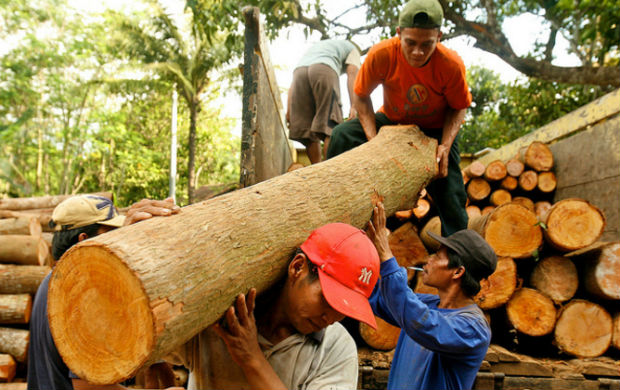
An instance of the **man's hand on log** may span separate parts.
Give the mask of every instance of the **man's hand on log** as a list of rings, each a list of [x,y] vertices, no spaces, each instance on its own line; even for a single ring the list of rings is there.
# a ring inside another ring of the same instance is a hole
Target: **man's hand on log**
[[[438,144],[436,156],[438,165],[439,165],[437,178],[443,178],[447,177],[448,173],[448,169],[449,157],[450,147],[444,146],[446,145]]]
[[[156,200],[144,199],[132,205],[127,213],[124,225],[128,225],[157,216],[168,216],[179,213],[181,210],[179,206],[175,205],[172,198],[168,198],[162,201]]]
[[[368,224],[367,233],[369,237],[373,242],[379,255],[381,262],[385,261],[393,257],[389,244],[388,238],[390,233],[386,226],[386,219],[385,210],[382,202],[378,202],[374,208],[372,217]]]
[[[226,323],[226,328],[217,323],[214,327],[215,332],[223,339],[233,360],[242,368],[246,365],[255,363],[257,357],[264,358],[258,342],[258,333],[254,314],[255,300],[257,293],[256,289],[253,288],[248,292],[247,299],[243,294],[239,294],[236,299],[235,304],[228,309],[224,315]]]

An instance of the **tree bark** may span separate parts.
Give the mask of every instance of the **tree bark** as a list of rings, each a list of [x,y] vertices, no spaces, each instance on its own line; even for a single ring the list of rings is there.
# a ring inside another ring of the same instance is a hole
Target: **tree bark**
[[[561,251],[574,251],[589,246],[599,239],[603,233],[606,224],[604,214],[596,207],[585,200],[574,198],[569,198],[555,203],[547,212],[543,218],[546,228],[544,231],[546,241],[555,248]]]
[[[11,265],[6,265],[0,264],[0,294],[21,294],[26,293],[31,294],[35,294],[40,284],[45,277],[51,270],[51,268],[47,266]]]
[[[531,170],[527,170],[520,175],[518,179],[518,184],[520,189],[527,192],[531,191],[535,189],[538,183],[538,175],[535,171]]]
[[[508,175],[514,178],[518,178],[524,170],[524,164],[520,161],[517,159],[512,159],[506,162],[506,170]]]
[[[29,344],[29,331],[21,329],[9,328],[0,327],[0,353],[5,353],[13,356],[18,361],[22,363],[26,362]]]
[[[482,162],[478,161],[473,161],[471,164],[464,169],[464,173],[471,179],[483,176],[485,173],[486,168],[484,164]]]
[[[564,306],[559,315],[554,334],[555,343],[562,352],[579,357],[588,358],[600,356],[607,350],[610,345],[612,337],[612,319],[609,313],[602,307],[594,303],[585,300],[575,299]]]
[[[547,145],[538,141],[534,141],[528,146],[524,147],[519,150],[519,160],[526,166],[538,172],[546,171],[550,171],[554,164],[553,155],[551,151]]]
[[[534,213],[520,205],[512,203],[507,203],[496,208],[487,214],[469,221],[468,226],[469,228],[477,231],[489,244],[494,250],[497,256],[517,259],[531,257],[533,252],[541,246],[542,242],[542,232]]]
[[[76,195],[56,195],[54,196],[48,196],[24,198],[14,198],[0,199],[0,210],[11,210],[18,211],[23,210],[42,209],[53,208],[66,199]],[[112,200],[112,192],[101,192],[99,193],[94,193],[93,195],[105,197]]]
[[[506,310],[509,321],[517,331],[530,336],[543,336],[552,332],[554,328],[556,319],[556,310],[551,299],[534,289],[528,288],[522,288],[514,293],[506,305]]]
[[[494,191],[493,191],[490,197],[490,204],[494,206],[500,206],[500,205],[508,203],[512,201],[512,197],[510,193],[507,191],[503,189],[499,189]]]
[[[484,178],[489,181],[498,181],[503,179],[506,177],[507,173],[505,164],[499,160],[495,160],[487,165],[484,175]]]
[[[550,256],[538,262],[530,275],[530,284],[535,288],[548,296],[557,304],[570,300],[575,295],[579,283],[579,279],[576,267],[570,259],[562,256]]]
[[[32,297],[28,294],[8,294],[4,295],[0,295],[0,324],[26,324],[29,322],[32,306]]]
[[[441,245],[427,233],[431,232],[441,237],[441,221],[439,216],[434,216],[433,218],[429,219],[420,232],[420,238],[428,250],[437,251]]]
[[[481,291],[473,298],[481,309],[486,310],[496,308],[501,306],[508,302],[514,293],[517,286],[517,271],[515,261],[508,257],[499,257],[495,272],[486,279],[480,281]]]
[[[541,172],[538,176],[538,181],[537,186],[539,190],[543,193],[551,193],[556,189],[557,185],[557,180],[555,174],[552,172]]]
[[[607,244],[601,248],[588,252],[583,255],[586,259],[585,263],[584,284],[588,292],[600,298],[617,300],[620,299],[620,242],[613,242]]]
[[[387,216],[400,209],[412,208],[419,192],[436,174],[436,141],[423,135],[415,126],[387,126],[371,141],[331,159],[207,201],[186,207],[180,214],[164,218],[154,218],[101,235],[77,244],[66,253],[55,267],[49,289],[48,310],[51,331],[61,356],[75,374],[95,384],[117,383],[134,375],[141,366],[151,364],[217,320],[239,293],[246,293],[251,286],[262,292],[283,277],[290,257],[313,229],[331,222],[347,222],[356,227],[364,227],[371,216],[374,202],[384,199]]]
[[[376,330],[372,328],[368,325],[362,322],[359,323],[359,327],[360,335],[365,342],[373,349],[388,351],[395,348],[400,334],[401,328],[392,325],[388,323],[380,318],[375,316],[377,326]]]
[[[485,179],[480,178],[476,178],[469,181],[467,188],[467,193],[469,198],[474,202],[481,201],[487,197],[491,193],[491,188],[489,184]]]
[[[16,365],[15,361],[11,355],[5,354],[0,354],[0,382],[11,382],[15,376],[16,372]]]
[[[0,263],[11,263],[25,265],[47,265],[50,255],[50,250],[48,245],[42,237],[22,235],[0,235]]]

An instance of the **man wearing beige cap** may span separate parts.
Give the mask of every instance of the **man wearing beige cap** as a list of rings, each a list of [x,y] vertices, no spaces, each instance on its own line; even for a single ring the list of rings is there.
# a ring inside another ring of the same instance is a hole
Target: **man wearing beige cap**
[[[50,224],[55,228],[52,244],[52,255],[57,262],[69,248],[79,242],[117,228],[157,216],[167,216],[178,213],[181,209],[170,199],[159,201],[145,199],[131,206],[126,216],[120,215],[109,198],[91,195],[79,195],[68,199],[59,204],[54,210]],[[55,345],[50,331],[47,313],[47,301],[50,273],[39,286],[33,304],[30,325],[30,342],[28,354],[28,362],[27,385],[29,390],[39,389],[44,390],[67,389],[95,389],[92,385],[72,374],[63,361]],[[121,388],[118,384],[112,387]],[[166,365],[158,365],[160,369]]]
[[[382,126],[400,124],[415,124],[428,136],[438,140],[436,155],[438,166],[438,177],[426,187],[437,208],[441,221],[442,235],[447,236],[457,231],[467,228],[467,215],[465,210],[466,194],[459,165],[460,159],[457,136],[472,98],[468,88],[464,63],[457,53],[440,43],[443,10],[438,0],[411,0],[402,7],[396,29],[397,36],[380,42],[371,48],[357,75],[354,90],[354,104],[359,117],[334,127],[326,158],[331,158],[366,142],[374,138]],[[372,91],[380,84],[383,88],[383,105],[375,114],[370,96]]]

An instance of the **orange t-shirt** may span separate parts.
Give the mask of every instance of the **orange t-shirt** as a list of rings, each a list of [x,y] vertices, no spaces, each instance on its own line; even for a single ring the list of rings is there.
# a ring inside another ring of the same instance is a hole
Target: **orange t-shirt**
[[[465,67],[463,62],[456,52],[439,43],[427,64],[420,68],[411,67],[403,56],[399,37],[382,41],[371,48],[356,78],[354,92],[361,97],[368,97],[379,84],[383,85],[384,102],[379,111],[384,113],[393,122],[403,124],[415,124],[424,128],[443,128],[445,112],[447,107],[457,110],[469,107],[472,97],[467,84]]]

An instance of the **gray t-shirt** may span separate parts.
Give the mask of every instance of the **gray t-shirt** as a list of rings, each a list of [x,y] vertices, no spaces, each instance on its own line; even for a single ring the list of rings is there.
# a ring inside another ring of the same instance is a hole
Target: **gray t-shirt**
[[[350,64],[355,66],[359,69],[361,67],[360,52],[352,42],[343,40],[324,40],[316,43],[305,52],[296,67],[309,66],[317,63],[328,65],[339,75],[343,74],[346,69],[346,65]]]
[[[355,342],[341,324],[334,323],[322,331],[310,335],[294,334],[275,345],[259,335],[259,342],[265,356],[281,380],[288,389],[309,389],[313,390],[328,389],[357,389],[358,369],[358,358]],[[211,328],[207,328],[165,359],[171,362],[185,365],[190,371],[188,389],[248,389],[249,385],[242,370],[232,359],[223,341]]]

